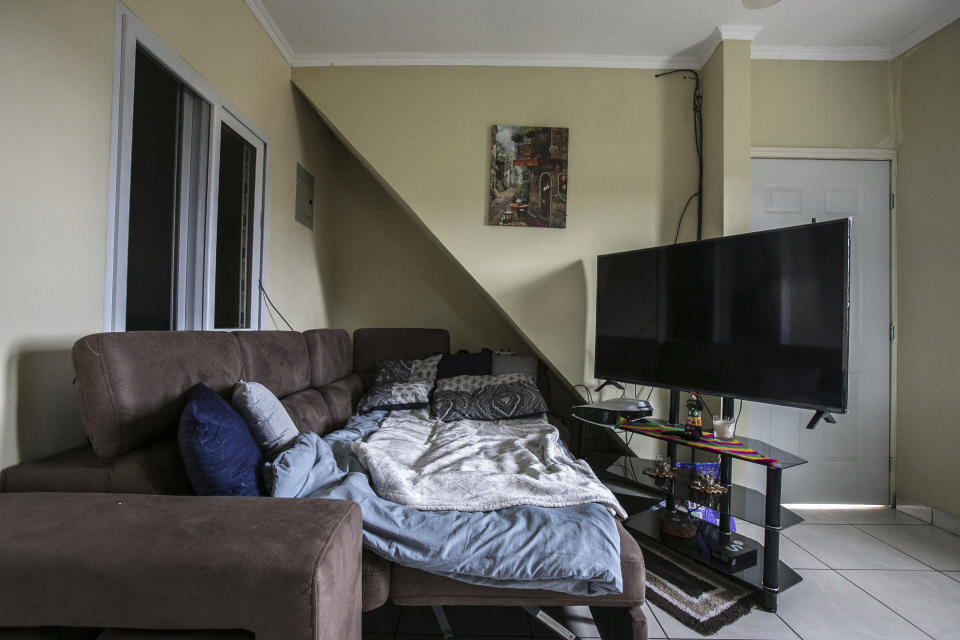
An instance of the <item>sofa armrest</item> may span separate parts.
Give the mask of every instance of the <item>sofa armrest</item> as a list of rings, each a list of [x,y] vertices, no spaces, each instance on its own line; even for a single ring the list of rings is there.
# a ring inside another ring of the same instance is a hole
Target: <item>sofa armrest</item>
[[[361,638],[361,515],[354,502],[334,500],[136,495],[88,493],[0,493],[0,627],[52,626],[157,629],[246,629],[261,639],[333,640]]]

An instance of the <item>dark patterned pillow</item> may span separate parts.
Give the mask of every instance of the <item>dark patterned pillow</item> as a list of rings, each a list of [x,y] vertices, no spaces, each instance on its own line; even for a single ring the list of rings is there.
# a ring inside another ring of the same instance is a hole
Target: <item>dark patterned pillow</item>
[[[375,385],[368,391],[360,401],[357,408],[357,414],[363,414],[375,410],[414,409],[429,406],[429,395],[433,383],[421,382],[391,382],[385,384]]]
[[[495,420],[533,416],[546,413],[548,408],[532,378],[525,374],[514,373],[497,376],[461,376],[438,380],[433,399],[433,412],[436,417],[446,422],[463,419],[484,420]]]
[[[437,376],[437,368],[443,354],[438,354],[428,358],[416,360],[408,359],[376,361],[376,371],[375,386],[394,382],[426,382],[432,385]]]

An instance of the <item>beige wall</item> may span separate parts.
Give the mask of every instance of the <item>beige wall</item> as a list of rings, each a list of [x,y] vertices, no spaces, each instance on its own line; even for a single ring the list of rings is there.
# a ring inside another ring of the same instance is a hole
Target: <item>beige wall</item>
[[[111,2],[69,3],[38,0],[36,2],[0,2],[0,138],[3,152],[0,156],[0,265],[5,276],[0,280],[0,418],[0,466],[6,466],[24,456],[50,452],[83,441],[72,406],[72,371],[67,350],[78,334],[102,327],[106,225],[107,171],[111,104],[113,33],[113,6]]]
[[[696,190],[696,162],[692,141],[691,82],[676,76],[656,80],[652,71],[494,68],[296,68],[293,79],[344,138],[516,324],[535,347],[573,383],[591,377],[596,254],[670,242],[684,200]],[[489,173],[489,127],[497,123],[570,127],[568,225],[566,229],[505,228],[484,225]]]
[[[726,40],[720,43],[701,71],[704,81],[704,217],[703,238],[748,232],[750,228],[750,215],[751,77],[750,42],[741,40]]]
[[[703,142],[704,164],[703,191],[703,237],[718,237],[723,235],[723,119],[724,115],[723,102],[723,58],[724,48],[722,42],[715,50],[701,70],[703,101],[702,105],[703,119]],[[682,234],[682,240],[692,240],[696,235],[688,230],[687,234]]]
[[[750,159],[751,137],[751,43],[743,40],[725,40],[721,45],[724,51],[723,62],[723,177],[724,184],[723,199],[723,235],[730,235],[749,232],[751,228],[750,223]]]
[[[895,60],[900,117],[898,146],[897,231],[899,341],[897,471],[897,494],[901,501],[926,504],[953,514],[960,514],[960,472],[956,445],[956,364],[960,357],[960,343],[956,338],[960,309],[954,277],[960,270],[960,251],[956,250],[960,232],[960,64],[960,22],[954,23]]]
[[[6,276],[0,285],[0,359],[0,468],[84,442],[75,407],[69,349],[78,336],[102,330],[114,34],[114,1],[67,2],[52,0],[0,2],[0,132],[4,152],[0,157],[0,214],[0,265]],[[301,162],[319,178],[318,214],[321,219],[335,207],[334,184],[325,177],[331,172],[332,142],[316,114],[290,85],[288,66],[242,0],[138,2],[129,3],[135,13],[269,137],[271,158],[269,220],[265,283],[273,299],[297,329],[327,325],[331,284],[322,276],[330,270],[323,234],[313,233],[293,220],[296,162]]]
[[[891,82],[891,64],[887,62],[841,62],[753,60],[750,66],[751,145],[763,147],[861,148],[890,148],[894,145]]]
[[[337,173],[338,213],[332,231],[332,241],[335,247],[334,287],[337,293],[331,324],[351,331],[363,327],[417,327],[444,328],[450,331],[452,349],[506,348],[523,353],[529,352],[522,340],[488,301],[481,290],[455,261],[451,259],[395,201],[356,158],[342,149]]]

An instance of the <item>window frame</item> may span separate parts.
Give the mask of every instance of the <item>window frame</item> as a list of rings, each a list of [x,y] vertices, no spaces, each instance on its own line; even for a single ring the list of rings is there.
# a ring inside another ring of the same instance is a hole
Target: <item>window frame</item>
[[[111,123],[111,148],[109,177],[103,326],[105,331],[124,331],[126,320],[126,277],[128,250],[134,79],[137,47],[144,50],[209,106],[210,118],[205,137],[207,157],[205,193],[202,198],[203,238],[198,244],[202,249],[201,273],[184,273],[181,244],[187,234],[178,229],[177,307],[174,311],[176,330],[191,329],[214,330],[214,310],[215,258],[219,176],[220,143],[222,124],[226,125],[256,148],[256,178],[254,204],[253,280],[250,284],[251,298],[249,328],[221,328],[217,330],[256,330],[261,328],[265,312],[265,300],[258,282],[266,277],[265,258],[269,208],[269,166],[270,144],[266,135],[260,130],[118,0],[116,4],[113,87]],[[183,283],[191,275],[200,282],[201,308],[189,314],[183,300]],[[178,192],[177,201],[183,202],[188,196]]]

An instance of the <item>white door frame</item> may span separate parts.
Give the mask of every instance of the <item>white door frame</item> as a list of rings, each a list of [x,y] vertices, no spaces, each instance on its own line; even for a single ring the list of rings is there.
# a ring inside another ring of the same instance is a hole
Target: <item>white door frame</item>
[[[898,366],[897,353],[898,337],[896,329],[898,325],[897,310],[897,256],[896,215],[897,153],[895,149],[856,149],[765,147],[751,147],[751,159],[786,159],[886,161],[890,163],[890,178],[889,187],[891,196],[890,217],[890,317],[893,333],[890,343],[889,416],[889,457],[889,500],[892,507],[896,506],[895,480],[896,476],[897,390],[897,370]]]

